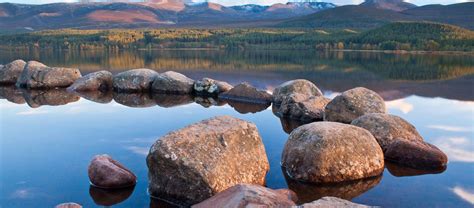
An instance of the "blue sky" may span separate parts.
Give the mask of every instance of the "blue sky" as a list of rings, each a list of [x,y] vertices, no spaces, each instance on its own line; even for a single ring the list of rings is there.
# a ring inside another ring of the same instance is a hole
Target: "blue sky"
[[[214,2],[219,3],[225,5],[230,5],[253,4],[257,4],[268,5],[276,3],[284,3],[289,0],[236,0],[209,0],[210,2]],[[464,2],[472,1],[474,0],[407,0],[407,1],[418,5],[435,4],[448,4]],[[0,0],[0,2],[22,3],[31,4],[38,4],[58,2],[74,2],[78,0]],[[330,2],[334,3],[338,5],[353,4],[358,4],[364,1],[362,0],[326,0],[326,2]],[[325,0],[320,0],[323,1]]]

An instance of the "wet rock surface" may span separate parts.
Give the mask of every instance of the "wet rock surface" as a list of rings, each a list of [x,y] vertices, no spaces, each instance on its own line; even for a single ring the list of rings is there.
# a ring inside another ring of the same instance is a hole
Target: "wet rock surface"
[[[149,191],[152,196],[165,199],[187,205],[198,203],[210,197],[235,185],[242,183],[264,185],[265,181],[265,176],[269,169],[269,164],[261,138],[254,124],[228,116],[219,116],[196,123],[179,130],[169,133],[158,140],[153,144],[147,157],[147,163],[149,170]]]
[[[72,68],[50,67],[38,62],[34,61],[29,61],[25,66],[16,84],[19,87],[27,88],[32,89],[44,89],[63,88],[68,87],[73,84],[76,80],[80,78],[81,76],[79,69]]]
[[[316,122],[304,125],[296,129],[291,133],[283,151],[282,160],[282,166],[286,168],[287,174],[294,179],[306,182],[321,183],[326,183],[347,181],[360,179],[377,176],[383,172],[384,166],[384,159],[382,150],[373,136],[367,130],[350,125],[332,122]]]
[[[113,87],[114,91],[119,92],[149,92],[155,79],[158,75],[157,72],[150,69],[140,68],[142,69],[135,69],[123,72],[116,74],[113,78]]]
[[[71,202],[67,202],[69,203],[63,203],[56,206],[54,207],[57,208],[81,208],[83,207],[79,204]]]
[[[107,155],[96,155],[92,160],[89,166],[88,171],[88,175],[91,183],[95,186],[100,188],[111,189],[115,189],[128,187],[135,186],[137,178],[133,173],[117,161],[113,159]]]
[[[429,169],[427,170],[435,169],[433,170],[441,169],[447,165],[448,159],[446,155],[439,149],[433,145],[422,141],[411,141],[399,139],[389,145],[385,153],[385,158],[388,160],[402,165],[419,169]]]
[[[386,109],[384,100],[375,92],[368,89],[362,87],[358,87],[344,92],[337,96],[326,105],[324,115],[324,120],[345,123],[351,123],[355,119],[363,115],[371,113],[385,113]]]
[[[89,191],[89,193],[95,204],[96,204],[100,206],[112,206],[120,203],[124,201],[129,198],[132,194],[134,190],[135,186],[125,188],[117,189],[106,189],[98,188],[94,186],[90,186]]]
[[[311,82],[307,80],[301,79],[296,80],[287,81],[273,90],[273,102],[278,105],[282,103],[283,101],[287,99],[287,97],[293,94],[299,94],[305,97],[303,98],[306,99],[312,97],[323,96],[323,94],[319,88]]]
[[[216,96],[220,94],[221,93],[226,92],[232,89],[234,87],[233,86],[226,82],[215,80],[208,78],[204,78],[201,80],[199,80],[194,83],[194,91],[197,95],[206,96]]]
[[[257,207],[287,207],[295,205],[296,195],[292,191],[285,189],[274,190],[257,185],[245,184],[240,184],[227,189],[204,201],[198,204],[192,206],[192,208],[200,208],[219,207],[234,208]]]
[[[219,94],[219,98],[222,99],[229,100],[233,100],[243,102],[257,103],[266,104],[271,103],[272,97],[270,94],[265,91],[259,90],[256,88],[252,86],[247,83],[241,83],[233,88],[227,92]]]
[[[182,74],[172,71],[168,71],[164,73],[162,73],[157,75],[153,83],[152,87],[152,91],[156,93],[175,94],[191,94],[193,91],[194,80],[191,79]]]
[[[354,203],[346,200],[335,197],[325,197],[313,202],[304,204],[300,206],[297,207],[302,208],[327,208],[331,207],[348,208],[369,208],[370,206],[359,204]]]
[[[71,103],[79,101],[80,97],[73,93],[68,92],[63,87],[59,89],[39,90],[33,90],[23,89],[21,90],[23,95],[24,99],[29,106],[33,108],[37,108],[44,105],[55,106],[65,105]]]
[[[23,71],[24,68],[26,64],[26,62],[22,60],[18,59],[18,60],[13,61],[5,65],[0,65],[0,84],[15,84]]]
[[[322,121],[324,117],[324,108],[331,100],[322,96],[312,97],[307,98],[307,96],[302,94],[293,94],[286,97],[281,103],[276,114],[281,117],[287,117],[295,120],[308,121]]]
[[[70,86],[68,88],[69,91],[74,91],[78,92],[87,91],[100,91],[105,92],[111,90],[112,90],[112,80],[113,76],[111,72],[107,71],[99,71],[97,72],[91,73],[84,76],[78,79]]]

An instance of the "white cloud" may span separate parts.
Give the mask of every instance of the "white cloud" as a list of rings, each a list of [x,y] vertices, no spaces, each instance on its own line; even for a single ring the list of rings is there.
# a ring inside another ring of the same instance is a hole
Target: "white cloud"
[[[450,126],[446,125],[428,125],[427,128],[435,129],[440,130],[452,132],[469,132],[473,131],[472,126],[471,128],[465,127]]]
[[[464,137],[452,137],[448,138],[440,138],[436,140],[435,140],[434,144],[447,154],[450,162],[464,162],[473,163],[474,161],[474,155],[472,142],[471,140]]]
[[[474,205],[474,193],[465,189],[464,188],[459,186],[456,186],[452,189],[451,189],[455,195],[456,194],[459,197],[472,205]]]
[[[405,114],[409,113],[410,112],[414,109],[414,106],[411,104],[407,102],[403,99],[398,99],[400,100],[387,101],[386,103],[386,107],[389,109],[394,109],[399,110]]]
[[[149,151],[149,149],[150,148],[146,147],[131,146],[127,147],[126,148],[126,149],[131,151],[136,154],[143,155],[145,156],[148,155]]]
[[[32,115],[45,114],[49,112],[41,109],[36,108],[32,108],[30,109],[29,109],[25,111],[18,112],[17,115],[27,115],[25,116]]]

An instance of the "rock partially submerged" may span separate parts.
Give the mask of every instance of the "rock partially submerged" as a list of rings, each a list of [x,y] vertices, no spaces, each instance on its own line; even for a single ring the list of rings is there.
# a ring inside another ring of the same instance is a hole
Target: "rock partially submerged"
[[[96,155],[91,162],[88,169],[88,174],[90,181],[93,185],[101,188],[112,189],[123,188],[133,186],[136,184],[137,177],[129,170],[117,161],[113,159],[107,155]]]
[[[157,140],[150,150],[147,160],[149,171],[149,191],[152,196],[188,205],[198,203],[228,188],[241,183],[264,185],[266,173],[269,169],[269,164],[261,138],[254,124],[228,116],[220,116],[193,124],[184,128],[170,133]]]
[[[1,65],[0,68],[0,84],[15,84],[20,76],[26,64],[26,62],[20,59],[19,59],[6,64],[5,66]]]
[[[221,93],[226,92],[232,89],[234,87],[233,86],[226,82],[215,80],[208,78],[204,78],[201,80],[199,80],[194,83],[194,91],[197,95],[208,96],[217,96]]]
[[[320,199],[315,201],[298,206],[298,208],[327,208],[331,207],[340,208],[369,208],[370,206],[359,204],[354,203],[346,200],[334,197],[324,197]]]
[[[277,115],[283,117],[287,117],[295,120],[308,121],[319,121],[323,120],[324,114],[324,108],[331,100],[322,96],[310,97],[309,98],[305,95],[301,94],[291,94],[285,98],[278,108]]]
[[[123,72],[116,74],[113,78],[113,89],[117,92],[127,92],[125,93],[134,92],[149,92],[155,79],[158,75],[157,72],[150,69],[140,68],[142,69],[135,69]]]
[[[84,76],[75,81],[68,89],[70,91],[82,92],[85,91],[99,91],[104,92],[108,91],[112,89],[112,78],[113,76],[111,72],[107,71],[99,71],[97,72],[91,73]]]
[[[261,186],[257,185],[245,184],[239,184],[227,189],[204,201],[198,204],[192,206],[192,208],[200,208],[219,207],[234,208],[257,207],[289,207],[295,205],[296,197],[295,193],[287,189],[274,190]]]
[[[193,91],[194,80],[191,79],[182,74],[172,71],[167,71],[167,72],[157,75],[153,83],[152,87],[152,91],[156,93],[175,94],[191,94]]]
[[[228,92],[222,93],[219,96],[220,99],[232,100],[244,102],[257,103],[266,104],[271,103],[272,97],[268,92],[259,90],[256,88],[252,86],[247,83],[242,83],[229,90]]]
[[[324,120],[345,123],[351,123],[355,119],[363,115],[371,113],[385,113],[386,109],[384,100],[375,92],[368,89],[362,87],[358,87],[344,92],[336,97],[326,105],[324,115]]]
[[[22,72],[20,77],[17,81],[16,85],[19,87],[33,89],[42,89],[63,88],[68,87],[73,84],[76,80],[80,78],[81,76],[79,69],[73,68],[49,67],[41,63],[34,61],[29,61],[25,66]]]
[[[448,161],[447,156],[439,149],[433,145],[422,141],[410,141],[401,139],[397,139],[397,140],[389,145],[385,153],[385,158],[390,161],[410,167],[421,169],[439,169],[445,167]]]
[[[319,88],[311,82],[307,80],[301,79],[296,80],[287,81],[273,90],[273,102],[278,105],[280,104],[290,96],[293,94],[300,94],[300,95],[305,97],[304,99],[311,97],[323,96],[323,94]]]
[[[377,176],[383,172],[384,166],[383,152],[375,139],[367,130],[350,125],[332,122],[315,122],[300,127],[296,129],[291,133],[283,151],[282,160],[282,166],[285,167],[288,174],[291,178],[305,182],[324,183],[338,182],[354,180]]]

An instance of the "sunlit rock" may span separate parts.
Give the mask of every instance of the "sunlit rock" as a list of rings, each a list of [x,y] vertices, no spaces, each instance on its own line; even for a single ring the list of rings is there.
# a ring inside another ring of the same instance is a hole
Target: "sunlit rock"
[[[245,184],[239,184],[218,193],[214,196],[198,204],[193,205],[192,208],[200,208],[219,207],[234,208],[259,207],[287,207],[294,206],[297,199],[295,193],[287,189],[274,190],[261,186],[257,185]]]
[[[363,204],[358,204],[342,199],[334,197],[324,197],[320,199],[319,200],[304,204],[303,204],[297,207],[300,208],[327,208],[331,207],[348,208],[368,208],[371,206],[361,205]]]
[[[114,101],[118,103],[129,107],[142,108],[151,107],[156,105],[156,102],[154,101],[149,93],[120,93],[114,92],[113,95]]]
[[[158,93],[154,93],[152,96],[154,100],[158,106],[167,108],[179,106],[184,105],[186,105],[194,102],[193,97],[194,96],[188,95],[175,95]]]
[[[68,92],[63,87],[59,89],[39,90],[30,90],[24,89],[22,90],[24,98],[26,102],[30,107],[35,108],[45,105],[54,106],[66,105],[66,104],[79,101],[80,97],[73,93]]]
[[[286,171],[293,179],[308,182],[321,183],[340,182],[361,179],[381,175],[384,168],[384,163],[383,152],[375,139],[367,130],[350,125],[332,122],[316,122],[304,125],[294,130],[290,135],[288,140],[285,145],[282,156],[282,166],[286,168]]]
[[[331,100],[322,96],[310,97],[309,98],[305,95],[301,94],[292,94],[285,97],[281,103],[278,108],[277,115],[281,117],[287,117],[295,120],[308,121],[322,121],[324,116],[324,108]]]
[[[176,131],[171,132],[157,140],[151,148],[147,160],[149,171],[149,191],[152,196],[165,199],[186,205],[196,204],[210,197],[235,185],[243,183],[265,185],[265,176],[269,169],[269,164],[261,138],[254,124],[228,116],[219,116],[196,123]]]
[[[38,62],[34,61],[29,61],[25,66],[22,72],[20,77],[17,81],[16,86],[20,87],[32,89],[48,89],[69,87],[71,85],[78,79],[82,76],[79,69],[72,68],[50,67]]]
[[[344,92],[337,96],[326,105],[324,112],[324,120],[345,123],[351,123],[355,119],[363,115],[371,113],[385,113],[386,109],[384,100],[375,92],[368,89],[362,87],[358,87]]]
[[[10,102],[18,104],[23,104],[26,102],[24,97],[22,91],[14,86],[11,85],[7,86],[1,86],[0,84],[0,97],[1,99],[5,99]]]
[[[15,84],[20,76],[26,64],[26,62],[20,59],[13,61],[5,65],[1,65],[0,68],[0,84]]]
[[[263,111],[267,109],[270,105],[270,104],[251,103],[247,103],[243,102],[229,100],[226,102],[238,112],[242,114],[253,113],[255,113]]]
[[[135,186],[125,188],[117,189],[106,189],[98,188],[94,186],[90,186],[89,191],[89,193],[91,197],[95,203],[96,204],[100,206],[112,206],[120,203],[124,201],[129,198],[132,194],[134,190]]]
[[[197,95],[206,96],[216,96],[221,93],[226,92],[232,89],[234,87],[233,86],[226,82],[215,80],[208,78],[204,78],[201,80],[199,80],[194,83],[194,91]]]
[[[233,100],[242,102],[259,103],[266,104],[271,103],[272,97],[270,94],[265,91],[258,90],[258,89],[252,86],[247,83],[241,83],[230,90],[226,92],[219,94],[219,98],[222,99],[229,100]]]
[[[117,92],[148,92],[151,90],[152,84],[157,76],[159,76],[157,72],[150,69],[140,68],[142,69],[135,69],[123,72],[116,74],[113,78],[113,89]]]
[[[303,98],[306,99],[312,97],[323,96],[323,94],[319,88],[311,82],[307,80],[301,79],[296,80],[287,81],[273,90],[273,100],[274,104],[278,105],[282,103],[286,98],[287,97],[293,94],[299,94],[305,97]]]
[[[135,186],[137,178],[133,173],[117,161],[113,159],[108,155],[96,155],[92,160],[89,165],[88,170],[88,175],[91,183],[95,186],[100,188],[113,189]]]
[[[191,94],[193,91],[194,80],[191,79],[182,74],[172,71],[167,71],[169,72],[162,73],[156,76],[152,86],[152,90],[154,93],[177,94]]]
[[[101,91],[103,92],[108,91],[112,89],[112,78],[113,76],[111,72],[107,71],[97,71],[99,72],[94,72],[86,75],[78,79],[69,87],[68,88],[69,91],[74,91],[78,92],[85,91]]]

